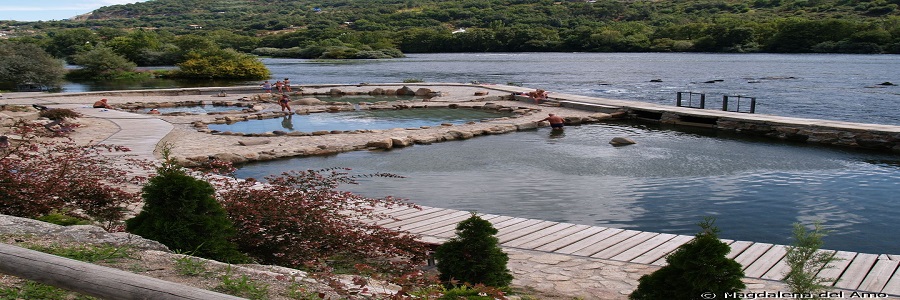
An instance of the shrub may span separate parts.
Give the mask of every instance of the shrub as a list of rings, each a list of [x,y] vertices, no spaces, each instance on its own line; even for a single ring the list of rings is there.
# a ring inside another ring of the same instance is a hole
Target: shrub
[[[223,50],[209,50],[201,52],[191,52],[186,55],[186,60],[178,64],[179,70],[170,74],[175,77],[197,79],[240,79],[255,80],[268,78],[270,73],[266,66],[255,57],[245,54],[237,52],[231,49]]]
[[[40,111],[39,116],[41,117],[45,117],[51,120],[56,120],[73,119],[81,117],[81,114],[74,111],[70,109],[56,108],[54,109],[49,109]]]
[[[422,265],[427,257],[424,245],[407,232],[395,231],[367,221],[385,219],[386,215],[374,212],[376,207],[414,206],[396,198],[390,197],[374,199],[336,190],[339,184],[353,184],[356,177],[346,173],[344,168],[321,170],[294,171],[276,176],[267,177],[265,184],[252,179],[240,180],[219,178],[216,182],[219,187],[220,200],[238,232],[234,239],[240,250],[262,263],[293,267],[308,268],[322,275],[323,279],[333,278],[330,265],[352,266],[358,271],[370,276],[404,285],[411,284],[422,274],[417,268]],[[395,176],[388,174],[373,174],[368,176]]]
[[[707,218],[702,222],[698,224],[703,230],[691,241],[681,246],[665,259],[669,264],[650,274],[642,276],[639,280],[638,288],[630,295],[628,299],[710,299],[723,297],[725,293],[740,292],[745,286],[741,280],[744,275],[741,266],[735,261],[726,257],[730,250],[729,246],[718,239],[718,230],[714,225],[715,218]]]
[[[494,236],[498,231],[487,221],[482,219],[473,213],[471,217],[459,223],[456,228],[456,236],[443,244],[436,250],[435,257],[441,280],[451,283],[447,285],[455,286],[455,281],[473,284],[481,284],[496,287],[505,287],[509,285],[513,278],[506,266],[508,261],[508,257],[499,246],[499,240]]]
[[[807,231],[805,227],[799,223],[795,223],[793,233],[794,241],[793,245],[788,248],[785,260],[790,269],[786,276],[785,281],[791,292],[801,294],[809,294],[813,295],[813,299],[822,299],[816,296],[831,289],[825,284],[833,282],[835,278],[819,278],[815,275],[827,267],[831,262],[835,261],[834,252],[828,251],[819,251],[823,243],[822,238],[827,235],[827,231],[822,230],[820,222],[815,222],[813,231]]]
[[[10,148],[0,149],[0,214],[5,214],[29,218],[36,218],[58,212],[65,212],[74,217],[100,222],[105,229],[111,230],[123,219],[126,205],[139,201],[138,193],[126,191],[126,185],[143,183],[144,178],[130,174],[128,169],[140,168],[150,165],[146,162],[134,160],[116,161],[106,156],[106,152],[126,152],[127,148],[109,145],[78,145],[67,136],[68,132],[62,131],[49,131],[40,124],[21,120],[12,125],[11,133],[20,137]]]
[[[189,176],[184,170],[174,166],[172,162],[168,160],[157,169],[157,175],[149,180],[142,190],[142,195],[145,201],[142,211],[135,217],[126,221],[126,229],[130,232],[159,242],[176,251],[192,251],[197,256],[228,262],[245,262],[247,258],[237,251],[236,246],[228,240],[236,234],[224,210],[214,197],[215,190],[208,182]]]

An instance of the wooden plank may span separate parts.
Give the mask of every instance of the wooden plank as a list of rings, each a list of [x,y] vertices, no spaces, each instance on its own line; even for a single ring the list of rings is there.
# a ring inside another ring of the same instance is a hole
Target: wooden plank
[[[858,288],[868,273],[872,268],[877,260],[877,255],[873,254],[859,253],[856,256],[841,276],[835,286],[836,287],[854,290]]]
[[[581,249],[573,252],[572,255],[587,256],[592,255],[612,246],[629,238],[640,233],[640,231],[632,230],[624,230],[622,231]]]
[[[739,255],[735,259],[742,267],[745,270],[769,249],[773,246],[773,244],[765,243],[754,243]]]
[[[520,248],[531,249],[535,249],[554,242],[563,238],[591,228],[591,226],[587,225],[575,225],[562,230],[558,231],[554,233],[519,245]]]
[[[729,244],[730,248],[731,246],[731,251],[725,256],[732,259],[734,259],[735,258],[743,252],[753,244],[753,242],[743,241],[735,241]]]
[[[858,289],[863,291],[880,292],[884,289],[890,278],[895,272],[900,264],[900,261],[884,260],[876,260],[876,262],[872,269],[870,270],[861,284]]]
[[[508,231],[504,233],[499,233],[496,236],[501,244],[505,244],[506,242],[514,240],[518,238],[527,236],[543,229],[559,224],[558,222],[546,221],[541,221],[541,222],[513,231]]]
[[[635,245],[629,249],[618,254],[610,258],[611,260],[625,261],[629,262],[643,254],[657,248],[661,245],[678,236],[677,235],[671,234],[662,233],[655,236],[637,245]]]
[[[744,269],[745,277],[760,278],[765,274],[783,258],[787,251],[786,247],[781,245],[773,245],[754,262]]]
[[[22,278],[31,280],[102,299],[210,299],[244,299],[241,298],[136,274],[125,271],[74,260],[14,246],[0,243],[0,272]]]
[[[375,211],[378,213],[382,213],[387,214],[393,216],[400,216],[411,213],[424,210],[427,209],[422,207],[418,208],[409,207],[405,206],[400,206],[402,207],[397,207],[387,208],[380,210]]]
[[[445,215],[435,216],[434,218],[421,220],[418,222],[403,225],[398,229],[413,232],[419,232],[437,227],[448,226],[454,226],[461,221],[469,218],[471,214],[467,212],[461,211],[450,210],[450,213]]]
[[[556,250],[554,252],[565,254],[571,254],[576,251],[580,250],[621,232],[624,231],[623,229],[607,228],[606,229],[583,238],[564,247]]]
[[[551,251],[555,252],[574,243],[576,243],[595,234],[602,232],[610,229],[603,227],[591,227],[586,229],[561,238],[554,241],[535,248],[535,250],[544,251]]]
[[[655,261],[662,260],[662,264],[665,264],[664,258],[680,246],[690,241],[695,237],[692,236],[678,235],[673,238],[658,246],[632,259],[631,262],[635,263],[650,264],[655,264]]]
[[[443,227],[439,229],[429,230],[420,234],[446,237],[450,237],[455,236],[456,225],[447,227]],[[506,216],[488,215],[481,217],[491,222],[492,222],[494,227],[497,228],[497,224],[500,223],[511,220],[523,221],[524,219],[517,218]]]
[[[443,209],[439,208],[429,208],[424,210],[412,213],[402,216],[395,216],[396,220],[390,220],[387,222],[381,224],[381,226],[393,228],[394,227],[409,223],[412,221],[413,222],[423,219],[423,215],[425,219],[429,218],[428,215],[436,213],[449,213],[454,210]]]
[[[601,251],[593,254],[591,257],[607,259],[611,258],[623,252],[627,251],[648,240],[659,235],[659,233],[647,232],[641,232],[637,234]]]
[[[834,253],[835,260],[833,262],[818,272],[817,277],[824,279],[828,279],[832,280],[832,287],[846,269],[858,253],[852,252],[842,251],[838,251]],[[831,250],[822,250],[825,251],[833,251]]]
[[[525,236],[503,243],[504,246],[511,247],[519,247],[523,244],[552,235],[571,227],[576,225],[569,223],[558,223],[554,225],[540,230]]]
[[[883,293],[894,295],[900,295],[900,268],[898,268],[882,290]]]
[[[506,226],[502,228],[498,228],[498,233],[496,236],[504,235],[504,234],[516,231],[545,221],[538,220],[534,219],[525,219],[525,221],[522,221],[509,226]]]

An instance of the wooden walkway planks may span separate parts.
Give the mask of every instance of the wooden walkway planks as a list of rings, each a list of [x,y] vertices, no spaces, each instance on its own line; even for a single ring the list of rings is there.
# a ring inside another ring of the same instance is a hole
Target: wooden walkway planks
[[[895,260],[890,260],[878,259],[872,269],[869,271],[864,280],[857,289],[867,291],[880,291],[884,289],[890,278],[896,271],[900,262]]]
[[[589,237],[609,229],[610,228],[598,227],[591,227],[586,229],[572,234],[535,248],[535,250],[543,251],[547,251],[563,253],[565,252],[558,251],[573,244],[581,241]]]
[[[502,246],[513,247],[521,247],[521,245],[531,242],[537,239],[541,239],[549,235],[560,232],[565,232],[564,230],[571,227],[577,226],[573,224],[561,223],[557,223],[553,225],[519,238],[505,242]]]
[[[512,217],[487,214],[477,214],[490,222],[499,230],[497,237],[502,246],[642,264],[665,265],[665,257],[680,246],[692,240],[693,236],[646,232]],[[900,256],[896,255],[858,253],[842,251],[821,250],[834,253],[838,260],[819,272],[819,277],[837,279],[833,286],[837,288],[870,292],[882,292],[891,295],[900,295]],[[383,220],[386,227],[402,229],[423,236],[423,241],[442,242],[454,236],[456,224],[469,217],[471,213],[455,210],[424,207],[420,210],[404,207],[379,210],[396,218],[393,220]],[[782,280],[789,269],[785,260],[787,246],[723,239],[732,249],[727,255],[742,265],[747,277],[771,280]]]
[[[637,248],[636,246],[660,234],[657,233],[644,232],[639,232],[639,233],[622,241],[591,255],[591,257],[598,258],[609,259],[626,251]]]
[[[679,235],[675,237],[631,260],[633,262],[638,263],[659,265],[665,265],[665,257],[680,246],[692,240],[694,236]],[[657,264],[656,261],[661,261],[661,263]]]
[[[866,275],[875,263],[877,259],[877,255],[873,254],[858,253],[856,256],[841,276],[839,281],[834,285],[835,287],[849,289],[853,290],[857,289],[865,278]]]

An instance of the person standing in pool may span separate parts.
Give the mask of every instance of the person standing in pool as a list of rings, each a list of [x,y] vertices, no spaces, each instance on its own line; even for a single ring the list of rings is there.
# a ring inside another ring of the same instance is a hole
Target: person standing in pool
[[[288,93],[292,92],[292,90],[290,84],[289,78],[284,78],[283,85],[284,83],[284,88],[285,92],[289,92]]]
[[[262,87],[266,94],[267,93],[271,93],[272,91],[272,84],[267,80],[262,84],[261,85]]]
[[[284,85],[282,81],[281,80],[277,80],[275,84],[275,87],[278,92],[279,93],[283,93],[283,87]]]
[[[563,118],[552,113],[550,113],[548,117],[543,119],[537,122],[546,121],[550,123],[552,129],[556,130],[560,130],[563,129],[565,120]]]
[[[280,107],[281,105],[281,110],[282,112],[285,111],[286,108],[288,112],[292,112],[291,108],[289,105],[290,99],[288,95],[286,94],[282,94],[281,98],[279,101]]]

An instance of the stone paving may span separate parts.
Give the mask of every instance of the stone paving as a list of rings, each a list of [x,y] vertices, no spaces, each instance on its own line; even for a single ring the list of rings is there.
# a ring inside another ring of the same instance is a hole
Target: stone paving
[[[515,277],[513,284],[518,288],[535,293],[539,299],[627,299],[627,295],[637,287],[637,279],[656,270],[659,266],[637,264],[510,248],[504,248],[511,258],[508,265]],[[208,134],[197,134],[195,129],[189,127],[192,117],[161,118],[113,110],[102,110],[85,107],[102,96],[110,99],[110,103],[140,101],[157,102],[172,101],[172,96],[138,96],[132,95],[110,96],[100,93],[90,93],[69,97],[62,95],[51,97],[45,94],[15,93],[3,95],[4,104],[41,104],[53,107],[65,107],[75,109],[88,117],[109,120],[117,126],[115,132],[102,139],[103,143],[127,146],[133,150],[132,154],[145,158],[158,158],[158,154],[154,154],[163,141],[174,142],[177,151],[182,151],[182,155],[198,155],[225,148],[235,148],[238,137],[213,136]],[[277,152],[300,147],[317,147],[324,144],[337,149],[356,149],[372,137],[365,135],[341,134],[315,137],[301,137],[291,140],[279,140],[287,137],[273,137],[275,147],[268,145],[269,151]],[[780,282],[746,278],[747,292],[787,292],[786,286]],[[471,101],[471,97],[463,97],[481,89],[465,85],[452,86],[441,86],[432,88],[450,93],[449,101]],[[539,107],[544,112],[523,118],[517,122],[533,122],[544,117],[546,112],[555,112],[564,115],[586,115],[590,113],[556,107]],[[383,137],[394,136],[396,132],[386,131],[373,134]],[[209,95],[189,97],[210,100]],[[473,127],[494,125],[473,124]],[[762,297],[754,297],[758,299],[777,299]]]

